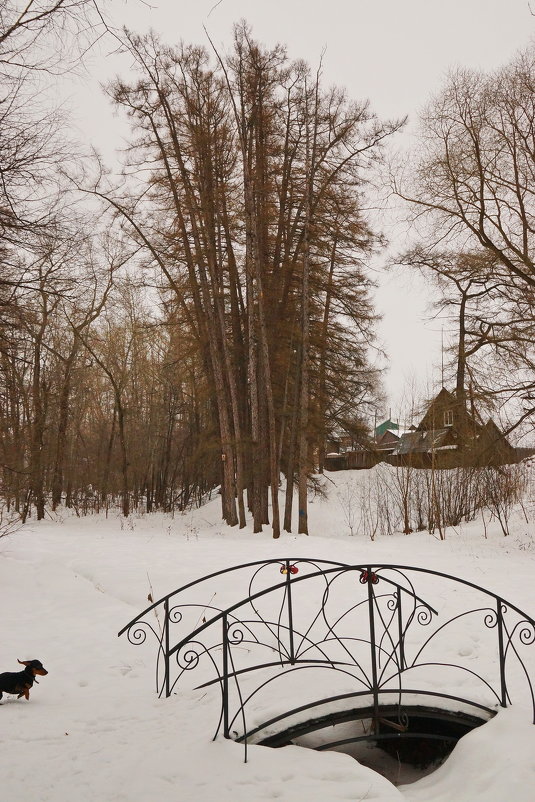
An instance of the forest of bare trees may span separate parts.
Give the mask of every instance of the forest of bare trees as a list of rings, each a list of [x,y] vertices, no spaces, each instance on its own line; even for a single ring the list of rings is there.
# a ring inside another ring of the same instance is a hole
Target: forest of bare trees
[[[386,244],[365,213],[373,190],[370,181],[401,121],[380,122],[366,101],[350,100],[342,89],[324,86],[321,68],[291,60],[283,46],[262,46],[245,23],[235,26],[232,45],[223,54],[212,46],[166,45],[154,34],[119,33],[123,49],[129,53],[132,70],[107,88],[112,103],[130,122],[130,140],[122,170],[111,172],[68,137],[61,113],[40,103],[40,77],[69,69],[99,37],[112,35],[96,3],[37,0],[21,11],[13,0],[0,0],[0,71],[4,80],[0,108],[0,436],[2,494],[8,507],[24,519],[64,504],[81,514],[117,506],[126,517],[134,510],[178,512],[220,491],[224,521],[243,528],[249,511],[255,533],[271,523],[274,538],[284,529],[307,533],[307,494],[313,474],[323,470],[328,435],[340,425],[362,433],[382,390],[372,354],[377,351],[370,257]],[[468,384],[482,397],[518,398],[522,406],[516,422],[533,412],[533,287],[534,63],[531,48],[495,77],[458,71],[429,105],[422,119],[423,141],[407,175],[395,174],[395,191],[410,202],[422,224],[423,238],[400,260],[436,277],[442,299],[458,321],[454,357],[457,397],[463,405]],[[286,479],[285,509],[278,509],[282,476]]]
[[[123,33],[138,72],[130,83],[119,81],[109,88],[113,101],[129,115],[133,137],[122,178],[114,184],[94,162],[66,177],[65,155],[54,149],[63,171],[46,163],[45,180],[68,183],[59,197],[45,196],[46,221],[28,229],[28,251],[4,237],[13,281],[5,284],[5,307],[13,319],[2,350],[4,485],[7,501],[25,518],[33,506],[42,518],[46,503],[102,507],[120,501],[124,516],[141,503],[148,509],[178,510],[219,486],[224,520],[244,527],[246,507],[252,512],[255,531],[271,521],[274,537],[281,531],[278,501],[281,472],[289,479],[283,526],[291,528],[294,481],[299,488],[299,531],[307,532],[307,483],[318,461],[323,459],[326,432],[338,421],[363,419],[363,409],[374,400],[378,385],[369,357],[374,316],[366,260],[380,239],[367,222],[362,206],[368,172],[399,123],[380,123],[364,104],[348,100],[340,89],[323,89],[320,73],[289,59],[283,47],[263,48],[244,24],[236,28],[232,51],[224,55],[187,45],[169,49],[153,37]],[[70,198],[75,192],[98,199],[106,224],[76,218]]]

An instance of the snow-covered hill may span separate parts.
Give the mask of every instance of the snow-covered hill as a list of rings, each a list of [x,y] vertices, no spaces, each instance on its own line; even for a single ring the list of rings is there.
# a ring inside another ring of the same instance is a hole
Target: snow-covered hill
[[[119,629],[148,605],[147,595],[157,598],[199,576],[250,560],[297,556],[357,563],[399,563],[439,570],[477,583],[503,596],[533,616],[535,612],[535,524],[518,508],[511,519],[511,535],[505,539],[495,523],[484,528],[478,520],[447,531],[443,542],[425,532],[376,537],[373,542],[353,520],[353,537],[348,522],[347,500],[365,474],[340,472],[327,478],[328,499],[312,499],[309,513],[311,536],[285,535],[273,542],[268,531],[261,535],[226,528],[220,521],[218,499],[182,516],[76,517],[64,514],[37,524],[31,522],[15,534],[0,540],[0,596],[3,610],[0,671],[16,671],[18,659],[40,658],[50,673],[32,688],[29,702],[4,696],[1,706],[2,799],[17,802],[30,799],[46,802],[237,802],[266,799],[327,802],[337,799],[421,802],[532,802],[535,784],[535,730],[528,711],[516,705],[500,712],[492,721],[463,738],[444,765],[422,780],[399,788],[347,755],[292,746],[277,750],[253,745],[245,765],[241,746],[221,739],[211,742],[216,716],[213,697],[186,690],[161,701],[154,694],[154,654],[116,637]]]

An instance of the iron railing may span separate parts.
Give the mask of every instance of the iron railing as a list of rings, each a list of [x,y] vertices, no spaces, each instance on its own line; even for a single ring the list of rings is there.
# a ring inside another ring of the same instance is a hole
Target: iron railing
[[[133,644],[143,644],[150,632],[157,645],[156,688],[159,695],[171,696],[180,681],[197,674],[196,688],[220,687],[220,711],[215,733],[244,742],[267,740],[276,731],[315,716],[318,721],[331,720],[321,711],[340,710],[340,705],[366,711],[370,724],[367,732],[348,739],[352,741],[412,737],[407,711],[426,700],[446,711],[465,710],[488,720],[499,706],[505,707],[518,695],[528,702],[535,724],[534,650],[527,650],[535,641],[535,620],[507,600],[472,582],[437,571],[402,565],[357,565],[305,558],[284,558],[249,563],[221,570],[186,584],[150,605],[121,630]],[[283,681],[293,681],[293,704],[289,704],[284,693],[270,692]],[[265,718],[257,712],[267,706],[277,709],[273,699],[282,698],[281,709]],[[217,594],[229,597],[230,603],[220,607],[211,604]],[[314,681],[295,682],[295,674],[306,670]],[[195,601],[197,591],[203,588],[209,603]],[[431,592],[441,613],[425,599]],[[322,676],[320,694],[317,688],[318,676]]]

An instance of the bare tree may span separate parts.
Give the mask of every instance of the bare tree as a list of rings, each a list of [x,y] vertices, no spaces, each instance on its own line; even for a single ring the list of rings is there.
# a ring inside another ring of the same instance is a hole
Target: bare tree
[[[110,29],[97,0],[28,0],[21,2],[14,0],[0,0],[0,71],[6,76],[32,71],[63,72],[76,64],[81,56]]]
[[[371,336],[372,313],[364,259],[377,240],[362,213],[361,195],[367,168],[379,157],[381,144],[400,124],[379,122],[365,104],[351,103],[339,89],[323,90],[319,81],[310,89],[304,64],[290,62],[283,47],[266,49],[253,40],[248,27],[237,26],[232,51],[212,64],[205,49],[186,46],[166,48],[154,36],[125,35],[139,73],[135,82],[116,81],[110,90],[115,102],[129,113],[134,128],[123,187],[109,187],[101,175],[87,190],[106,200],[146,255],[146,266],[155,269],[197,350],[218,423],[222,513],[227,523],[245,525],[245,491],[257,532],[268,522],[268,493],[271,498],[271,522],[275,538],[280,532],[278,501],[280,471],[285,471],[288,488],[285,527],[290,528],[294,478],[300,477],[300,508],[306,512],[307,480],[314,468],[314,445],[326,428],[317,420],[338,404],[340,414],[350,415],[349,406],[374,390],[366,354]],[[335,376],[341,387],[337,401],[326,402]],[[318,403],[318,353],[321,361],[322,401]],[[333,235],[332,218],[340,221]]]
[[[531,46],[498,74],[486,74],[461,69],[451,74],[443,91],[429,103],[421,119],[422,146],[407,183],[396,177],[395,188],[398,193],[414,204],[419,215],[431,215],[440,239],[477,243],[505,266],[513,278],[530,287],[535,287],[535,266],[533,260],[533,239],[535,206],[533,140],[535,129],[535,49]]]
[[[465,332],[481,358],[485,354],[491,381],[479,381],[488,395],[515,397],[529,403],[517,416],[517,421],[533,413],[533,335],[535,275],[534,248],[535,214],[535,163],[533,149],[535,130],[535,48],[531,45],[502,70],[490,74],[460,69],[450,75],[443,90],[428,105],[421,118],[421,136],[417,154],[408,168],[393,178],[395,192],[411,203],[415,217],[423,227],[423,241],[416,251],[416,262],[436,265],[445,258],[451,266],[459,258],[466,263],[455,267],[455,278],[463,283],[465,293],[473,293],[474,284],[467,285],[466,280],[481,283],[482,301],[472,316],[472,332]],[[473,256],[468,270],[465,254],[475,254],[480,266],[477,270]]]

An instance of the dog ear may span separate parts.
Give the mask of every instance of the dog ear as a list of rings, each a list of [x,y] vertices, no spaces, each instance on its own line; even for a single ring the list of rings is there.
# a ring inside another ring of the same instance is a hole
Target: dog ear
[[[23,665],[28,666],[29,662],[27,661],[21,661],[17,659],[18,663]]]

